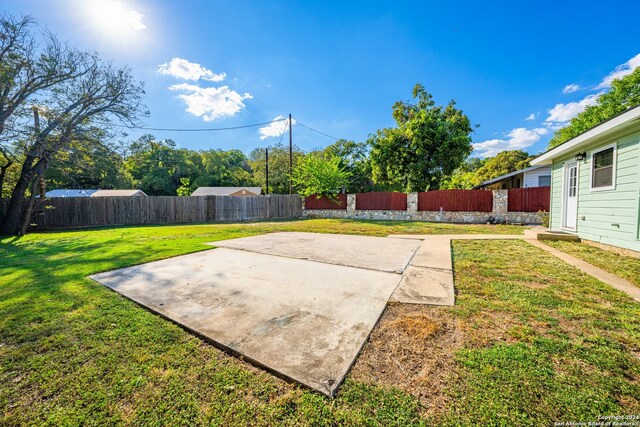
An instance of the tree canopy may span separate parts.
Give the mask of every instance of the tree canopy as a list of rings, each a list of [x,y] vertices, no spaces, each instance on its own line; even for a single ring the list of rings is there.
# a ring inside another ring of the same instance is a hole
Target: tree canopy
[[[17,179],[11,185],[9,203],[5,210],[0,200],[0,234],[22,234],[26,230],[37,192],[43,188],[41,181],[52,160],[62,152],[71,150],[79,143],[89,146],[98,144],[106,145],[113,134],[111,123],[118,122],[128,125],[136,125],[140,116],[145,114],[142,98],[144,93],[142,83],[135,81],[130,70],[126,67],[118,68],[111,63],[102,61],[97,55],[71,48],[60,42],[51,34],[40,35],[34,30],[35,22],[31,17],[15,18],[9,15],[1,15],[0,21],[0,150],[4,163],[0,164],[0,182],[4,180],[13,163],[21,163]],[[26,210],[23,202],[28,195],[29,200]]]
[[[277,144],[273,146],[256,148],[250,152],[248,162],[253,172],[253,176],[256,183],[266,191],[266,167],[265,148],[269,148],[269,193],[284,194],[288,194],[290,181],[289,168],[289,147],[282,144]],[[300,148],[294,145],[293,148],[293,166],[295,167],[304,154]]]
[[[344,139],[340,139],[323,150],[323,152],[330,157],[338,157],[340,161],[339,166],[349,173],[349,181],[346,185],[346,191],[350,193],[356,193],[370,191],[373,189],[373,183],[371,177],[371,165],[369,159],[369,146],[363,142],[356,142]]]
[[[341,158],[337,156],[314,152],[306,155],[300,159],[293,171],[292,178],[297,193],[307,197],[312,195],[325,196],[331,197],[345,189],[348,184],[351,173],[341,164]]]
[[[413,90],[413,97],[417,102],[413,104],[397,101],[393,108],[393,117],[398,125],[393,128],[384,128],[371,135],[368,142],[371,146],[371,165],[373,182],[382,187],[394,191],[422,191],[438,189],[444,177],[451,174],[465,159],[472,152],[471,139],[472,128],[469,118],[460,110],[456,108],[453,99],[445,106],[436,106],[432,96],[418,83]]]
[[[569,140],[630,108],[640,105],[640,67],[637,67],[632,73],[625,76],[620,79],[613,80],[610,90],[597,98],[595,105],[589,106],[582,112],[572,119],[567,126],[556,131],[549,143],[548,148],[551,149]]]
[[[511,172],[529,167],[533,157],[521,150],[511,150],[502,152],[493,157],[485,159],[471,158],[467,160],[452,174],[444,180],[442,188],[451,189],[469,189],[475,187],[483,182]]]
[[[527,153],[521,150],[512,150],[510,151],[504,151],[499,153],[494,157],[487,159],[476,171],[476,175],[479,182],[476,185],[490,179],[522,169],[529,167],[532,157]]]

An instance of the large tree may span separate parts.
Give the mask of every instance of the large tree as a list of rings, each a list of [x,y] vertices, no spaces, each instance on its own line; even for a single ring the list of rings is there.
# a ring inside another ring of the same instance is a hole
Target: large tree
[[[176,147],[176,143],[172,140],[158,140],[152,135],[147,134],[142,136],[132,143],[130,147],[130,152],[124,163],[125,172],[132,178],[133,186],[142,190],[149,195],[175,195],[177,189],[181,184],[180,178],[188,177],[191,171],[187,171],[183,164],[180,154]]]
[[[289,147],[282,144],[278,144],[274,146],[255,148],[249,155],[249,164],[253,172],[253,180],[266,191],[266,168],[265,149],[268,148],[269,152],[269,187],[268,192],[275,194],[288,194],[290,178],[289,169]],[[294,145],[293,148],[293,165],[295,167],[304,154],[300,148]]]
[[[118,151],[97,141],[88,144],[84,141],[72,141],[67,149],[61,150],[53,157],[50,165],[45,173],[46,189],[67,188],[89,189],[94,188],[128,188],[132,186],[130,178],[123,169],[124,158]]]
[[[254,184],[247,158],[240,150],[219,150],[196,151],[183,148],[177,148],[177,144],[172,140],[158,140],[152,135],[144,135],[130,145],[129,153],[124,162],[126,176],[130,176],[134,186],[141,189],[150,195],[176,195],[179,188],[182,195],[189,193],[198,187],[207,186],[245,186]]]
[[[332,197],[344,190],[349,183],[349,179],[351,174],[345,167],[341,165],[341,158],[337,156],[325,154],[321,152],[314,152],[306,155],[301,159],[293,170],[292,177],[296,192],[301,195],[307,197],[312,195]]]
[[[55,156],[77,141],[87,145],[109,143],[111,126],[114,121],[130,126],[137,124],[137,119],[143,110],[141,99],[144,92],[141,84],[136,82],[128,68],[117,68],[109,63],[104,63],[96,56],[64,47],[51,35],[44,37],[44,48],[38,45],[32,21],[17,21],[11,17],[0,20],[0,40],[13,40],[0,47],[1,66],[0,71],[0,128],[2,132],[0,143],[4,156],[21,162],[20,171],[11,193],[7,207],[0,206],[0,234],[20,234],[25,232],[40,184],[48,167]],[[23,136],[18,139],[7,134],[7,123],[11,123],[11,131]],[[25,210],[25,199],[28,195],[29,199]]]
[[[202,162],[204,169],[203,173],[194,181],[195,187],[204,186],[241,186],[254,185],[256,181],[253,177],[251,168],[249,164],[248,159],[242,151],[235,149],[225,151],[218,149],[216,150],[210,150],[201,152]]]
[[[367,140],[371,145],[371,163],[373,179],[376,184],[393,191],[422,191],[438,189],[443,178],[454,171],[472,151],[471,140],[472,127],[469,118],[460,110],[456,108],[453,99],[445,106],[436,106],[432,96],[418,83],[413,90],[414,103],[396,102],[393,108],[393,115],[398,127],[381,129]]]
[[[473,158],[468,158],[449,176],[445,177],[441,183],[441,189],[471,189],[481,182],[477,175],[477,170],[481,168],[486,163],[487,159]]]
[[[442,189],[470,189],[483,182],[505,174],[513,172],[530,166],[530,161],[533,157],[521,150],[502,151],[494,157],[484,159],[472,158],[468,159],[449,176],[444,179],[442,185]]]
[[[369,153],[369,146],[363,142],[356,142],[344,139],[341,139],[326,147],[323,151],[327,156],[332,157],[334,156],[340,158],[340,167],[349,173],[349,181],[345,188],[348,193],[356,193],[370,191],[373,189],[373,182],[371,178],[371,166],[368,155]]]
[[[486,160],[482,166],[476,170],[476,176],[479,183],[492,179],[499,176],[513,172],[517,170],[529,167],[533,157],[521,150],[502,151],[494,157],[486,159]]]
[[[569,140],[597,125],[623,112],[627,109],[640,105],[640,67],[637,67],[632,73],[619,79],[613,80],[610,90],[597,98],[595,105],[588,107],[574,118],[570,122],[567,126],[556,131],[549,143],[549,149]]]

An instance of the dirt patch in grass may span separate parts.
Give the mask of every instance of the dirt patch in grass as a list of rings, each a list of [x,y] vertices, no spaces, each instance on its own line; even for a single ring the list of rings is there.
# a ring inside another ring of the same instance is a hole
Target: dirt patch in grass
[[[374,330],[352,370],[350,375],[353,380],[367,383],[394,387],[410,393],[419,399],[424,415],[440,412],[444,409],[447,399],[444,389],[447,383],[447,378],[453,373],[454,365],[453,355],[464,343],[464,328],[460,320],[453,317],[446,308],[404,304],[389,304],[378,325]]]

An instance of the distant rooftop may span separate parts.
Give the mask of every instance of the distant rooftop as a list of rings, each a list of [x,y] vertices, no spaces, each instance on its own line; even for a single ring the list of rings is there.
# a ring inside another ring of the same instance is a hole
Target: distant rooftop
[[[136,189],[115,189],[111,190],[101,189],[94,192],[90,197],[118,197],[141,196],[147,196],[142,190]]]
[[[483,182],[473,188],[476,189],[489,185],[499,182],[503,180],[519,174],[545,167],[545,165],[538,165],[514,171],[491,179]]]
[[[193,196],[220,196],[239,195],[243,195],[243,191],[247,192],[252,194],[244,194],[245,195],[260,195],[262,191],[262,187],[200,187],[191,194]]]
[[[94,193],[98,191],[98,189],[57,189],[46,192],[46,198],[68,197],[90,197]]]

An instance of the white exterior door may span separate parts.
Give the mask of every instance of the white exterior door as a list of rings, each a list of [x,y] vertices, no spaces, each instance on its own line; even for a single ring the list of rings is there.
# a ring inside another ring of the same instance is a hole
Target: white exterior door
[[[576,229],[577,215],[577,201],[578,179],[577,163],[571,163],[566,166],[565,171],[564,196],[564,220],[563,227],[569,229],[574,230]]]

